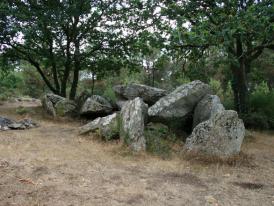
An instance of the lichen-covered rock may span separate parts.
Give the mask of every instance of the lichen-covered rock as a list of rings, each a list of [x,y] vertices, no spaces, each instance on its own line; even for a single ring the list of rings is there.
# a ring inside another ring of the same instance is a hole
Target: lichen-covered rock
[[[76,111],[77,106],[75,102],[67,99],[63,99],[56,103],[55,108],[56,114],[59,116],[66,116],[75,114],[76,113],[75,109]]]
[[[42,100],[42,105],[46,112],[51,115],[51,116],[56,117],[56,112],[53,104],[49,98],[48,99],[46,94],[42,99],[41,102]]]
[[[98,95],[93,95],[87,99],[83,105],[81,109],[80,115],[88,115],[99,116],[111,113],[113,109],[112,106],[105,98]]]
[[[44,96],[51,101],[54,106],[55,106],[56,103],[62,100],[65,100],[65,98],[61,96],[55,94],[49,93]]]
[[[119,136],[119,115],[116,113],[115,113],[105,117],[99,117],[85,125],[79,128],[79,133],[81,134],[85,134],[89,132],[93,132],[98,131],[99,135],[108,140],[112,139],[118,136]]]
[[[121,111],[120,136],[123,142],[129,145],[132,150],[134,151],[138,151],[145,150],[146,146],[146,142],[144,134],[144,130],[147,113],[148,108],[147,104],[145,104],[141,98],[138,97],[133,100],[131,100],[125,103]]]
[[[15,123],[15,121],[4,117],[0,117],[0,126],[4,127],[5,126]]]
[[[0,130],[5,131],[5,130],[14,129],[12,130],[19,129],[26,129],[33,128],[38,126],[38,124],[34,122],[30,119],[24,119],[18,122],[15,121],[7,118],[0,117]]]
[[[197,80],[186,84],[182,85],[174,90],[174,91],[158,100],[154,105],[149,108],[148,113],[149,116],[152,121],[174,121],[177,119],[182,119],[192,112],[195,107],[200,100],[207,94],[211,93],[209,85],[203,83]]]
[[[209,119],[215,115],[217,113],[219,113],[225,110],[224,107],[220,101],[220,99],[218,96],[214,95],[206,95],[197,105],[194,111],[193,124],[193,128],[200,123]]]
[[[217,156],[222,158],[231,156],[240,153],[241,145],[245,135],[245,129],[243,121],[239,119],[236,111],[229,110],[225,110],[221,112],[216,114],[212,118],[197,125],[194,129],[191,135],[186,139],[185,149],[192,152],[204,154],[212,156]]]
[[[167,94],[166,90],[161,89],[140,84],[130,84],[126,85],[117,85],[113,87],[113,89],[116,95],[121,98],[129,100],[132,100],[138,97],[142,98],[144,102],[150,105],[154,104],[154,103]]]

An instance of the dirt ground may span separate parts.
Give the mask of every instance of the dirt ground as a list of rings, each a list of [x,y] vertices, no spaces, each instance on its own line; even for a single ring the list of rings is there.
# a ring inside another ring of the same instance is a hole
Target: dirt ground
[[[223,164],[219,162],[209,164],[187,159],[181,155],[173,156],[172,159],[166,160],[146,154],[131,154],[124,149],[119,142],[112,142],[106,143],[90,137],[82,137],[77,134],[77,128],[81,123],[57,119],[53,120],[42,114],[39,108],[33,108],[37,104],[19,102],[11,104],[4,103],[0,107],[0,116],[4,116],[17,119],[25,117],[30,117],[39,123],[40,127],[34,129],[0,132],[0,206],[86,206],[101,205],[105,206],[128,205],[166,206],[203,205],[233,205],[250,206],[255,205],[274,206],[274,134],[263,132],[252,132],[252,137],[246,138],[242,149],[244,154],[248,156],[248,163],[243,162],[233,165]],[[29,107],[27,115],[16,115],[16,107],[22,104]]]

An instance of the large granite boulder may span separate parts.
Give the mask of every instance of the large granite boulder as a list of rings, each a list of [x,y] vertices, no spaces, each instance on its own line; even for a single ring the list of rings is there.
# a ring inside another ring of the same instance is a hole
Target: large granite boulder
[[[203,83],[197,80],[180,86],[174,90],[174,91],[158,100],[154,105],[149,108],[148,112],[149,118],[153,121],[165,121],[163,122],[170,121],[181,120],[185,118],[192,112],[199,101],[207,94],[211,93],[209,85]]]
[[[100,116],[104,115],[109,114],[112,112],[113,108],[112,106],[105,98],[98,95],[92,95],[91,97],[87,98],[81,109],[80,114],[83,115]]]
[[[193,124],[193,128],[200,123],[209,119],[215,115],[216,114],[221,112],[225,110],[225,109],[221,102],[220,103],[220,98],[216,95],[206,95],[197,105],[194,111]]]
[[[115,113],[105,117],[99,117],[85,125],[81,127],[80,126],[79,133],[82,134],[86,134],[86,133],[98,131],[99,135],[106,139],[107,140],[109,140],[119,136],[119,115],[116,113]]]
[[[145,150],[146,146],[146,142],[144,134],[144,130],[147,113],[148,108],[147,104],[145,104],[141,98],[138,97],[133,100],[131,100],[125,103],[121,111],[120,136],[123,142],[129,145],[132,150],[134,151],[138,151]]]
[[[60,116],[68,116],[75,115],[76,113],[77,106],[75,102],[67,99],[65,99],[58,101],[55,105],[55,110],[57,115]]]
[[[212,156],[217,156],[222,158],[227,157],[238,154],[240,151],[242,142],[245,135],[245,129],[243,121],[239,119],[236,111],[229,110],[225,110],[216,114],[210,119],[199,124],[195,127],[191,135],[187,138],[185,146],[185,150],[191,151],[195,153],[199,153]]]
[[[132,100],[138,97],[142,98],[144,102],[150,105],[154,104],[154,103],[167,94],[166,90],[161,89],[140,84],[130,84],[126,85],[117,85],[113,87],[113,89],[115,93],[118,97],[120,99]]]

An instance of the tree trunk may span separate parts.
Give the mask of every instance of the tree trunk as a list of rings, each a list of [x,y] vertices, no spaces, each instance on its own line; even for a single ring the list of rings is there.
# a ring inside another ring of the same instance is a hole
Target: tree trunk
[[[75,45],[74,62],[74,68],[73,81],[71,86],[70,97],[68,97],[72,100],[74,100],[76,96],[78,84],[79,78],[79,72],[81,68],[80,63],[79,56],[80,50],[80,46],[78,41],[75,41]]]
[[[231,67],[233,75],[232,87],[234,95],[234,105],[236,110],[241,114],[246,113],[248,110],[248,91],[246,73],[246,66],[244,62],[241,62],[239,66],[232,65]]]
[[[95,79],[95,73],[93,71],[92,76],[92,95],[94,95],[94,91]]]
[[[153,65],[152,70],[152,85],[154,88],[155,80],[155,69]]]
[[[71,60],[70,45],[71,43],[69,39],[67,40],[66,51],[66,58],[65,69],[63,77],[61,83],[61,96],[66,97],[67,82],[69,78],[70,70],[71,72]]]

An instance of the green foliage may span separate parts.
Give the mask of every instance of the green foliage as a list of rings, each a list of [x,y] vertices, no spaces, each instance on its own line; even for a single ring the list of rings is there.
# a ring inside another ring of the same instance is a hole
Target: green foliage
[[[112,78],[108,78],[105,82],[105,88],[103,94],[103,96],[109,100],[110,102],[115,103],[117,99],[115,93],[113,89],[114,81],[114,79]]]
[[[120,70],[120,74],[119,78],[122,84],[139,83],[144,83],[145,77],[144,71],[131,71],[131,70],[127,68],[123,68]]]
[[[0,96],[0,100],[4,101],[16,96],[18,96],[23,85],[23,80],[19,73],[20,72],[16,72],[10,71],[7,73],[1,73],[0,71],[0,92],[1,90]]]
[[[222,96],[223,96],[222,102],[224,106],[227,110],[231,109],[232,111],[234,108],[233,92],[232,89],[231,82],[229,81],[225,90],[225,91]]]
[[[20,115],[23,115],[29,113],[30,111],[28,108],[20,106],[21,107],[16,108],[16,113]]]
[[[246,119],[246,124],[251,127],[259,128],[264,129],[274,129],[274,91],[271,91],[267,85],[266,82],[262,82],[254,88],[256,89],[251,93],[249,102],[250,106],[250,111],[248,115],[244,116],[245,121]]]
[[[218,80],[216,80],[212,78],[210,78],[209,84],[214,94],[218,95],[222,100],[223,98],[223,96],[224,92],[220,81]]]

